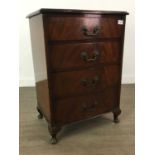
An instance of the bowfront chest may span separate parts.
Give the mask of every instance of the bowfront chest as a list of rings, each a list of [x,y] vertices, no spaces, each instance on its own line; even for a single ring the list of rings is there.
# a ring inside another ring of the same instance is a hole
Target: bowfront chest
[[[125,27],[125,21],[127,12],[106,11],[68,10],[46,9],[41,9],[29,15],[28,15],[30,26],[32,49],[35,75],[37,99],[37,109],[39,113],[38,119],[44,116],[48,123],[48,128],[52,137],[51,141],[53,144],[57,142],[56,136],[62,127],[70,123],[77,122],[83,120],[109,112],[112,112],[114,117],[114,122],[118,122],[118,116],[121,112],[120,107],[121,75],[122,69],[123,47]]]

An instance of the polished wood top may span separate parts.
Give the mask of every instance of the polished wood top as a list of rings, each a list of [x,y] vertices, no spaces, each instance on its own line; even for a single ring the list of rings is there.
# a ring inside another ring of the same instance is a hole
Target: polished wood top
[[[128,15],[129,13],[125,11],[110,11],[106,10],[108,11],[94,10],[84,10],[68,9],[47,9],[44,8],[40,9],[34,12],[30,13],[27,17],[28,18],[30,18],[39,14],[56,14],[54,13],[58,14],[56,13],[60,14],[58,13],[69,14],[106,14],[104,15],[108,14],[106,15],[113,14]]]

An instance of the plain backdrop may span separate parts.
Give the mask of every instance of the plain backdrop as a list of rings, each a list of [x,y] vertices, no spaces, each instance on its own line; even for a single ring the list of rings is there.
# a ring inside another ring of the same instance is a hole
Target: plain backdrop
[[[18,4],[19,6],[19,12],[18,16],[19,20],[19,41],[20,61],[19,70],[20,78],[19,85],[22,86],[34,86],[35,84],[33,65],[31,46],[30,35],[29,24],[28,19],[25,18],[28,14],[41,8],[48,8],[77,9],[98,10],[109,10],[128,11],[129,13],[128,17],[127,15],[126,24],[125,38],[124,47],[124,55],[123,66],[122,79],[122,83],[134,83],[135,75],[134,67],[135,63],[135,59],[134,46],[135,41],[134,32],[134,1],[132,0],[99,0],[20,0]]]
[[[127,18],[127,22],[125,44],[123,74],[123,81],[127,72],[134,77],[134,12],[133,1],[126,0],[111,0],[103,1],[96,0],[82,1],[78,0],[78,2],[66,0],[66,1],[51,1],[42,0],[42,3],[38,0],[26,1],[20,0],[17,2],[14,0],[10,1],[6,0],[1,3],[0,16],[1,21],[0,38],[1,45],[0,46],[1,55],[0,66],[1,72],[0,81],[1,90],[0,88],[1,100],[1,115],[0,120],[1,124],[0,135],[1,139],[0,143],[1,145],[0,154],[5,155],[13,154],[18,155],[19,153],[19,112],[18,71],[18,53],[20,47],[20,74],[21,85],[25,78],[25,86],[29,84],[34,85],[33,71],[29,33],[28,21],[24,18],[28,13],[41,7],[49,7],[66,8],[71,7],[83,9],[100,9],[105,10],[106,7],[109,10],[124,10],[129,11],[130,15]],[[135,132],[136,136],[135,138],[136,144],[135,155],[155,155],[154,143],[155,137],[155,120],[154,122],[155,114],[155,90],[155,55],[154,36],[155,32],[154,7],[154,1],[149,0],[147,1],[135,0],[136,10],[136,44],[135,48],[136,64],[136,96],[135,100],[136,104],[135,108],[136,108]],[[20,23],[20,46],[18,47],[19,42],[18,31],[18,23]],[[20,9],[17,15],[17,3],[18,3]],[[8,143],[8,139],[12,141],[14,143]]]

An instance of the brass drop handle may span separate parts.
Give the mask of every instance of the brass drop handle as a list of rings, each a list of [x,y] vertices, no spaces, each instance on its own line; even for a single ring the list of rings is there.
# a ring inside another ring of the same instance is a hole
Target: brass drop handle
[[[91,33],[84,25],[82,29],[84,35],[89,36],[94,36],[98,35],[99,31],[100,30],[98,26],[94,27],[93,31]]]
[[[99,103],[96,101],[94,101],[94,103],[90,105],[86,105],[85,102],[82,106],[83,111],[93,110]]]
[[[81,80],[81,85],[86,86],[94,86],[99,82],[99,78],[100,77],[96,76],[92,78],[85,78]]]
[[[99,53],[100,52],[97,51],[93,52],[93,54],[91,58],[90,59],[87,52],[83,52],[81,53],[81,57],[84,61],[88,62],[92,61],[96,61],[99,55]]]

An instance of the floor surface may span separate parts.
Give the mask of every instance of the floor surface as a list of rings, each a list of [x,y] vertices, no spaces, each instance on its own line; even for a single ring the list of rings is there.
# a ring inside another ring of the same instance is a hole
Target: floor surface
[[[134,150],[135,146],[134,141],[134,113],[135,115],[134,108],[134,85],[122,85],[121,98],[121,105],[122,113],[119,118],[120,118],[120,123],[115,125],[112,121],[113,117],[112,118],[112,113],[105,114],[99,117],[85,121],[75,124],[69,125],[63,128],[58,137],[59,142],[55,145],[51,145],[49,141],[50,140],[50,136],[48,132],[46,120],[37,120],[36,101],[35,88],[30,87],[20,88],[20,140],[20,155],[134,155]]]

